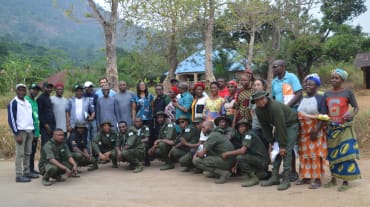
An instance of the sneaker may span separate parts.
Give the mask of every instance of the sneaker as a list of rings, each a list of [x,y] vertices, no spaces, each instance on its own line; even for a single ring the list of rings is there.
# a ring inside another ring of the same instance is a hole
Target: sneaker
[[[30,172],[34,174],[41,174],[36,170],[31,170]]]
[[[21,182],[26,183],[24,182],[29,182],[32,180],[30,178],[23,176],[17,176],[16,178],[16,182]]]
[[[35,179],[39,178],[39,175],[34,173],[29,173],[24,176],[31,179]]]

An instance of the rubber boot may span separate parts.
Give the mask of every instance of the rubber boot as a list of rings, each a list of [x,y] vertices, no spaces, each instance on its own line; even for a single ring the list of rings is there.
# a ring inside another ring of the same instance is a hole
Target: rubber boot
[[[274,185],[278,185],[280,184],[280,180],[278,172],[278,170],[274,170],[273,168],[272,175],[267,181],[265,181],[261,182],[261,186],[265,187]]]
[[[283,175],[282,183],[279,185],[277,189],[280,191],[288,189],[290,186],[290,171],[288,170],[284,170]]]
[[[174,169],[174,165],[170,162],[168,162],[159,168],[161,169],[159,170],[167,170]]]
[[[144,168],[142,164],[138,164],[140,165],[137,165],[133,171],[133,173],[137,173],[142,172]]]
[[[98,165],[95,161],[95,163],[88,167],[88,171],[92,171],[98,169]]]
[[[117,160],[112,160],[112,165],[113,163],[112,168],[118,168],[118,165]]]
[[[217,184],[224,184],[226,181],[231,175],[232,174],[228,171],[224,170],[216,169],[214,172],[220,176],[215,182]]]
[[[204,175],[208,178],[218,178],[219,176],[215,173],[208,171],[203,171],[203,175]]]
[[[248,176],[246,180],[246,181],[241,184],[242,187],[250,187],[258,184],[259,183],[259,179],[254,172],[250,172],[249,174],[248,172]]]

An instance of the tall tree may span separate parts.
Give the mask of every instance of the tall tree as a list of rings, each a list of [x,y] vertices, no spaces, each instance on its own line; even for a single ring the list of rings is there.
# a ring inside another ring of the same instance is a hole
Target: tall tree
[[[206,21],[204,32],[204,37],[205,57],[205,80],[209,81],[211,82],[215,80],[215,77],[213,73],[213,65],[212,61],[213,47],[213,33],[215,21],[215,14],[216,4],[215,0],[206,0],[204,3],[204,8],[206,19],[205,17]]]

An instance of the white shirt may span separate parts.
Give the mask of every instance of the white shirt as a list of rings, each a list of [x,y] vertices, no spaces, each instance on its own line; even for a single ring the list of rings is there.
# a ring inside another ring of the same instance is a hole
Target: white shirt
[[[83,105],[83,99],[81,98],[79,99],[77,98],[75,99],[76,103],[76,120],[79,121],[84,121]]]
[[[23,130],[30,131],[34,130],[34,126],[32,114],[32,107],[30,103],[24,99],[25,100],[22,100],[17,97],[16,96],[17,106],[17,120],[16,122],[18,131],[19,130]]]

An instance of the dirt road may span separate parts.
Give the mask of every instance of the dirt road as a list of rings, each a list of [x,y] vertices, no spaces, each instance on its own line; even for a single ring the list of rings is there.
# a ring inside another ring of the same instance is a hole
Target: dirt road
[[[72,178],[63,183],[55,183],[49,187],[44,187],[41,183],[41,179],[26,184],[14,182],[14,161],[0,161],[0,206],[4,207],[33,206],[41,207],[52,206],[87,206],[91,207],[106,206],[112,207],[116,206],[141,207],[153,206],[168,207],[196,207],[200,206],[205,207],[251,206],[298,207],[312,206],[335,207],[363,207],[370,206],[370,159],[363,159],[359,161],[364,179],[352,182],[353,188],[345,192],[337,192],[335,188],[331,189],[322,188],[317,190],[311,190],[304,186],[297,186],[293,184],[289,190],[281,192],[277,191],[275,187],[264,187],[257,186],[250,188],[239,187],[243,177],[232,178],[226,184],[220,185],[214,184],[212,179],[206,178],[202,175],[180,172],[179,168],[169,171],[159,171],[160,163],[156,162],[150,167],[145,169],[142,173],[134,174],[123,169],[112,169],[109,164],[101,166],[98,171],[88,172],[84,169],[81,178]],[[325,182],[329,178],[325,175]]]

